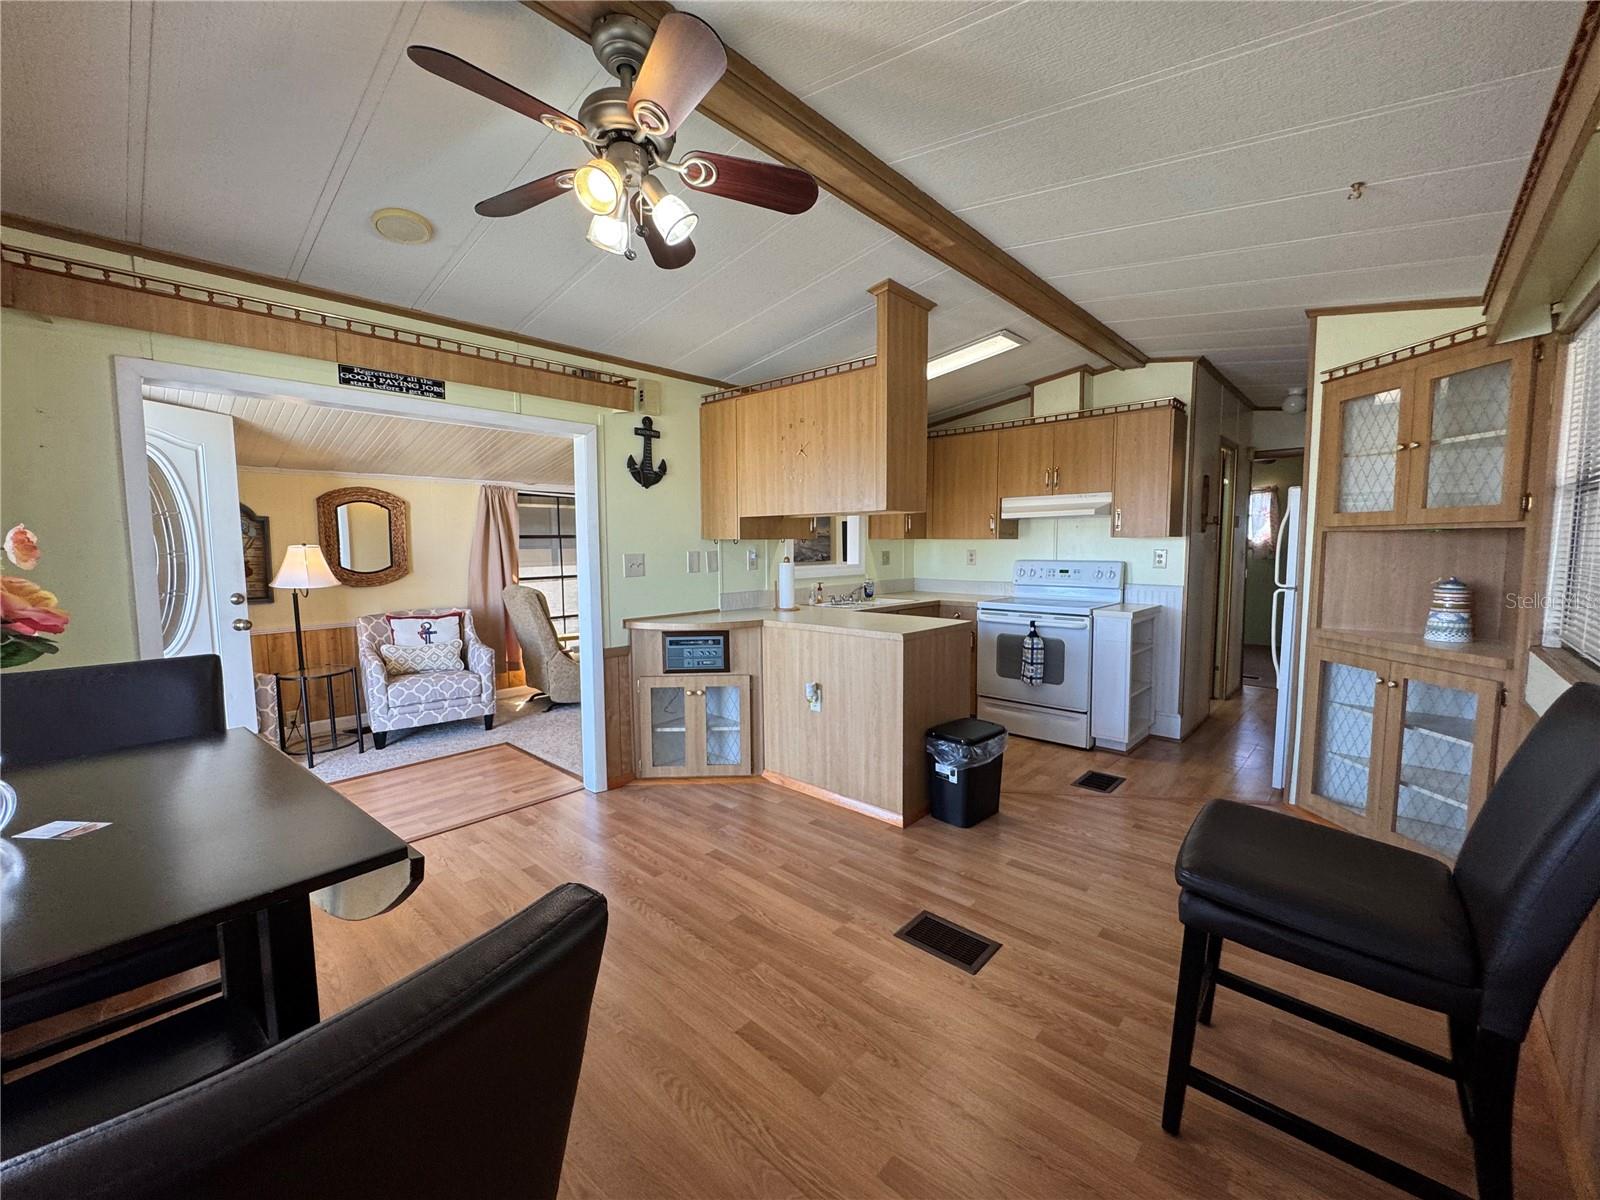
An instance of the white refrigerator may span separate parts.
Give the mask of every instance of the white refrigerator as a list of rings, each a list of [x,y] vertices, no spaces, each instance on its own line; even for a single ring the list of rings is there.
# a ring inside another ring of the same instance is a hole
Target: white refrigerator
[[[1292,767],[1295,739],[1294,719],[1299,656],[1298,639],[1298,591],[1304,526],[1303,487],[1294,485],[1288,489],[1285,510],[1276,536],[1270,641],[1277,688],[1277,699],[1272,768],[1272,787],[1279,789],[1287,788]]]

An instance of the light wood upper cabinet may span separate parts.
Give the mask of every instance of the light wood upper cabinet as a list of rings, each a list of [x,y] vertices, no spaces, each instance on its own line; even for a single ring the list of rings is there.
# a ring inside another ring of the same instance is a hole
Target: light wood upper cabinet
[[[1080,418],[1056,423],[1048,428],[1054,429],[1054,492],[1065,494],[1108,492],[1113,490],[1114,416]]]
[[[1052,493],[1056,466],[1054,433],[1052,425],[1019,425],[993,432],[996,443],[998,495],[1002,497],[1046,495]]]
[[[918,539],[927,537],[927,513],[887,513],[870,515],[868,519],[868,538],[875,540],[895,540]]]
[[[1516,522],[1522,518],[1534,367],[1532,339],[1494,347],[1482,339],[1332,381],[1324,387],[1321,472],[1330,485],[1319,489],[1324,527],[1438,525]]]
[[[1015,522],[1002,523],[999,518],[998,461],[998,435],[995,430],[929,439],[929,451],[932,457],[930,501],[928,511],[928,537],[936,539],[990,539],[1015,531]]]
[[[1117,412],[1112,418],[1114,423],[1113,512],[1112,535],[1125,537],[1165,537],[1182,535],[1186,418],[1184,412],[1171,406]]]
[[[739,407],[744,397],[702,405],[700,409],[701,463],[701,537],[711,540],[753,539],[765,540],[808,536],[809,523],[804,517],[739,517],[740,485],[738,427]]]

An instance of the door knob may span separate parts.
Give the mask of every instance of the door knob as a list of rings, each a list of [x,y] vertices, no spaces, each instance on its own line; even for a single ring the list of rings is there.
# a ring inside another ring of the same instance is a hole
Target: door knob
[[[237,631],[249,631],[253,626],[252,620],[244,618],[237,618],[232,623],[232,628]]]
[[[246,598],[244,594],[239,592],[235,592],[229,596],[229,602],[234,605],[241,605],[246,602]]]

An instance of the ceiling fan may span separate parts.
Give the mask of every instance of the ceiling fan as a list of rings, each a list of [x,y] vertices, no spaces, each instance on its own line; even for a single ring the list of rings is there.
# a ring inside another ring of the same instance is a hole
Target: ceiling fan
[[[688,189],[793,215],[809,210],[818,198],[817,182],[807,173],[794,168],[700,150],[672,160],[676,131],[726,71],[726,55],[719,37],[705,21],[684,12],[666,14],[654,31],[642,21],[620,13],[598,17],[589,36],[596,57],[621,85],[598,89],[583,100],[577,119],[450,53],[429,46],[411,45],[407,52],[413,62],[436,75],[583,142],[592,156],[586,164],[519,185],[476,204],[475,211],[486,217],[512,217],[569,190],[591,216],[587,239],[601,249],[634,260],[631,237],[640,237],[658,268],[677,269],[693,260],[695,249],[690,236],[699,219],[682,196],[669,192],[660,179],[663,171],[677,175]]]

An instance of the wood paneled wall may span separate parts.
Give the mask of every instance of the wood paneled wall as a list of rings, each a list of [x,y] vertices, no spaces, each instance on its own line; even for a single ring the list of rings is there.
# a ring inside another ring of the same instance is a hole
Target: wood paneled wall
[[[612,787],[620,787],[634,778],[633,683],[630,650],[628,646],[606,648],[604,662],[605,720],[608,784]]]
[[[352,625],[304,630],[305,659],[307,666],[328,665],[352,666],[357,663],[356,628]],[[297,666],[295,636],[292,632],[256,633],[251,638],[253,669],[257,674],[293,671]],[[334,681],[335,714],[345,716],[354,714],[354,695],[348,678]],[[327,719],[326,684],[319,681],[308,686],[310,715],[314,721]],[[299,709],[298,688],[286,682],[283,689],[283,705],[285,717]]]

